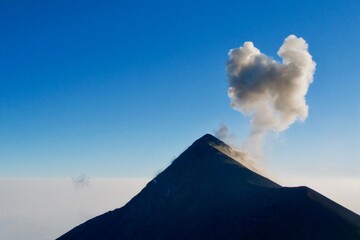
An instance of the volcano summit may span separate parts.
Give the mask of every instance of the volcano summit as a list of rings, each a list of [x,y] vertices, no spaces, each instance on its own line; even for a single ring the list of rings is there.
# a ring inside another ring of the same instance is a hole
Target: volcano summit
[[[211,135],[206,134],[195,142],[185,151],[166,169],[146,185],[144,189],[124,206],[94,218],[76,227],[62,236],[57,240],[96,240],[145,239],[237,239],[256,240],[260,239],[289,240],[319,239],[354,240],[360,240],[360,216],[307,187],[283,187],[253,171],[250,167],[235,160],[235,152],[229,146]]]

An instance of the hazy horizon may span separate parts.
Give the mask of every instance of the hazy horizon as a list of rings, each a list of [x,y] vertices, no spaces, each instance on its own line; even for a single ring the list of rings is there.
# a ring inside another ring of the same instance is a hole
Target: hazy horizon
[[[152,179],[127,179],[105,178],[89,179],[89,185],[83,188],[79,188],[75,186],[72,178],[44,178],[0,179],[0,195],[3,196],[0,200],[0,206],[9,206],[5,209],[2,209],[0,217],[0,235],[1,239],[21,240],[25,238],[28,239],[44,240],[56,238],[80,224],[96,216],[123,206],[143,188]],[[360,198],[359,179],[318,179],[294,179],[288,178],[278,182],[284,186],[298,186],[305,185],[310,187],[356,213],[360,215],[360,203],[356,200]]]

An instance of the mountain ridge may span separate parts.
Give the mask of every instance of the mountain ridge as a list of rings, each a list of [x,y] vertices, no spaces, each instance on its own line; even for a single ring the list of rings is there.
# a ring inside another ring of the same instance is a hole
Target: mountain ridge
[[[75,239],[80,240],[105,239],[109,240],[122,239],[260,239],[266,239],[268,235],[273,239],[360,239],[360,216],[343,207],[308,187],[297,187],[293,188],[283,187],[253,171],[219,149],[231,152],[231,147],[208,133],[197,140],[181,154],[162,172],[152,180],[132,199],[123,207],[96,217],[82,224],[60,237],[59,240],[66,240]]]

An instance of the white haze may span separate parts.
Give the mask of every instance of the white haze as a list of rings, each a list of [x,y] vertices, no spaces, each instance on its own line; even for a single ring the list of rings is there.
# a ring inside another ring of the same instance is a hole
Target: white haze
[[[72,178],[46,179],[0,179],[0,240],[44,240],[55,239],[71,229],[89,219],[106,212],[122,206],[126,203],[144,187],[148,179],[92,179],[90,184],[85,187],[81,184],[81,188],[73,182]]]
[[[272,132],[281,132],[285,130],[297,120],[305,120],[308,115],[308,108],[305,97],[308,91],[309,86],[312,82],[316,65],[308,51],[308,45],[303,38],[299,38],[294,35],[290,35],[285,40],[283,44],[278,51],[278,55],[282,58],[282,63],[278,62],[262,53],[256,48],[252,42],[245,42],[242,47],[230,50],[228,54],[229,58],[227,65],[227,75],[229,83],[228,94],[231,100],[231,106],[236,110],[246,115],[251,116],[251,131],[244,145],[247,150],[256,155],[261,155],[262,142],[267,133]]]

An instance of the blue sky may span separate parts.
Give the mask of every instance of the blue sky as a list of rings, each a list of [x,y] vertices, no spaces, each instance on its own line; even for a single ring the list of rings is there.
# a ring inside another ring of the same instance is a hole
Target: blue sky
[[[305,38],[309,45],[309,50],[317,64],[317,69],[307,97],[310,117],[303,123],[296,123],[287,131],[269,141],[266,147],[267,158],[264,164],[275,173],[358,176],[360,171],[359,151],[360,121],[359,79],[360,1],[182,1],[178,3],[171,1],[60,1],[5,1],[0,4],[0,177],[65,177],[85,174],[91,177],[152,177],[195,140],[207,132],[212,133],[223,122],[241,141],[249,132],[249,119],[231,109],[227,91],[225,65],[229,49],[239,47],[245,41],[252,41],[262,52],[279,60],[276,52],[289,33]]]

